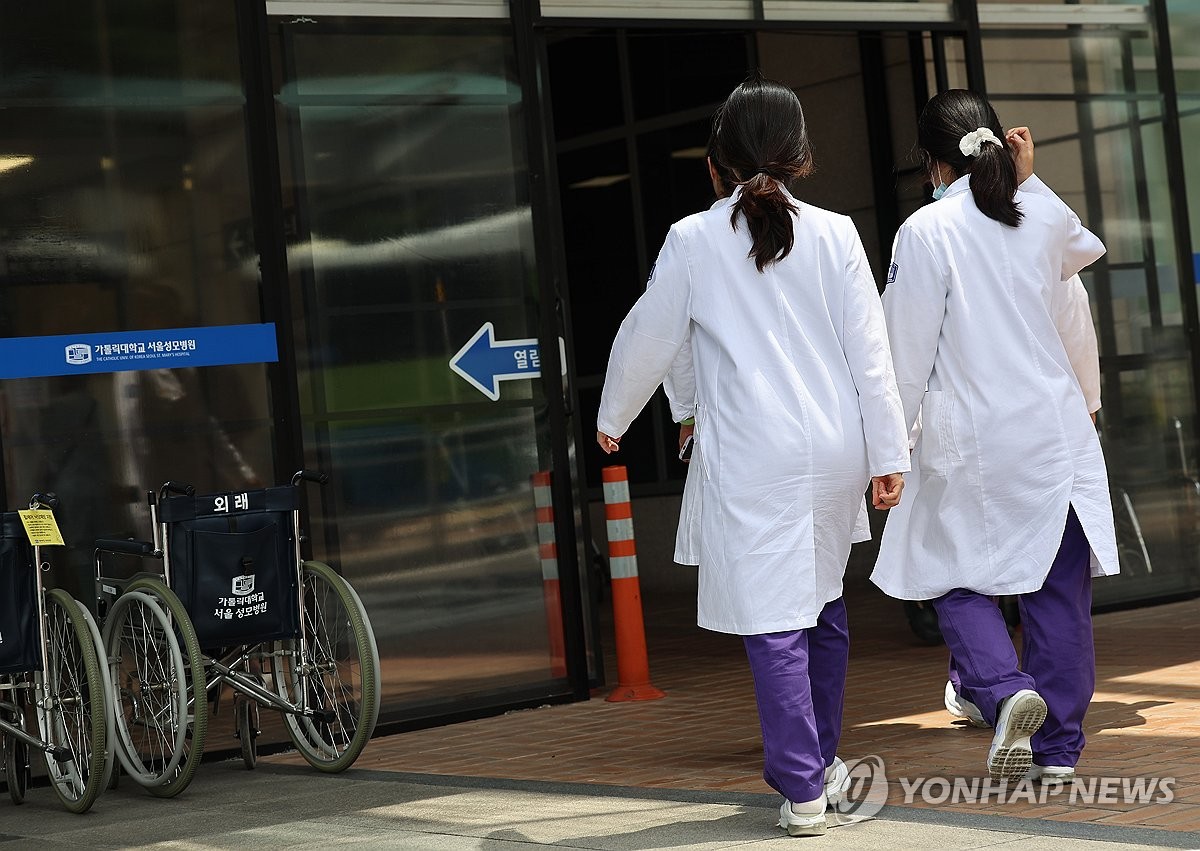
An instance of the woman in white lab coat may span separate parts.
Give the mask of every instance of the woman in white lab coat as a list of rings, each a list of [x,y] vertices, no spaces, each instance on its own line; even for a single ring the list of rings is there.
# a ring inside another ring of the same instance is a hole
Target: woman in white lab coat
[[[1084,745],[1082,722],[1095,685],[1090,613],[1090,577],[1119,572],[1105,464],[1085,394],[1072,366],[1081,359],[1080,338],[1060,321],[1054,305],[1069,294],[1069,279],[1104,254],[1104,246],[1035,175],[1018,185],[1018,159],[1032,171],[1032,143],[1024,130],[1009,134],[1010,151],[991,105],[974,92],[952,89],[927,103],[918,122],[918,140],[940,200],[913,213],[897,234],[884,302],[898,384],[908,425],[922,416],[905,502],[887,522],[873,579],[889,595],[908,600],[932,600],[966,694],[996,731],[986,762],[993,777],[1008,779],[1026,775],[1070,777]],[[993,595],[1018,595],[1024,630],[1021,668]]]
[[[870,478],[876,507],[896,505],[909,463],[907,437],[893,375],[881,306],[860,240],[850,219],[796,201],[784,184],[811,171],[812,160],[801,106],[790,88],[756,79],[737,87],[722,107],[716,132],[718,157],[734,174],[739,185],[728,202],[672,225],[645,292],[625,319],[613,345],[598,415],[598,442],[607,453],[616,450],[620,438],[667,374],[683,343],[690,339],[695,377],[697,450],[692,469],[702,488],[703,522],[699,538],[698,623],[705,628],[743,636],[754,676],[765,748],[765,779],[784,796],[779,824],[795,836],[825,832],[825,769],[833,765],[840,729],[848,646],[842,580],[858,509]]]
[[[679,440],[680,460],[689,464],[694,456],[694,438],[696,403],[695,378],[690,339],[683,344],[662,384],[669,403],[673,421],[679,424]],[[673,558],[679,565],[699,565],[700,531],[703,524],[701,474],[689,471],[684,486]],[[708,174],[716,199],[710,210],[720,206],[731,195],[737,180],[718,160],[715,153],[715,132],[717,121],[714,115],[714,134],[710,136],[706,159]],[[870,540],[871,534],[865,500],[860,502],[859,512],[851,542],[858,543]],[[848,777],[840,761],[835,759],[838,775]],[[826,793],[835,794],[828,783]]]

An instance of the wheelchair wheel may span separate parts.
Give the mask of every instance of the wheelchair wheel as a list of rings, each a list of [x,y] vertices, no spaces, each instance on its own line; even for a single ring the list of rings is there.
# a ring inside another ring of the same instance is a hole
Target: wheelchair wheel
[[[207,704],[204,689],[203,661],[193,626],[178,598],[159,579],[141,578],[132,582],[115,602],[105,622],[104,639],[110,661],[116,714],[117,754],[127,775],[158,797],[172,797],[185,790],[197,769],[207,727]],[[197,682],[200,694],[193,692]]]
[[[29,748],[24,742],[0,734],[0,759],[4,763],[6,783],[11,800],[18,805],[23,804],[30,778]],[[24,713],[18,690],[14,688],[13,693],[14,702],[10,710],[5,711],[4,716],[6,721],[21,730],[25,729]]]
[[[0,756],[4,760],[6,781],[10,797],[14,804],[20,805],[24,802],[30,776],[28,753],[28,746],[17,740],[5,737],[2,743],[2,752]]]
[[[255,769],[257,762],[257,748],[256,741],[259,734],[259,711],[258,704],[251,698],[242,698],[237,701],[235,711],[237,733],[240,743],[242,757],[247,769]]]
[[[331,773],[343,771],[357,759],[373,732],[380,706],[378,649],[366,612],[353,588],[329,566],[311,560],[303,564],[302,616],[308,666],[300,667],[301,639],[280,642],[284,654],[274,670],[276,688],[282,697],[298,705],[304,696],[308,707],[322,712],[323,717],[284,716],[291,739],[305,759],[316,769]]]
[[[35,686],[40,686],[46,705],[35,707],[43,740],[69,752],[68,758],[61,761],[50,753],[45,756],[52,787],[62,803],[70,812],[81,813],[88,810],[106,785],[108,711],[103,669],[83,607],[62,589],[52,589],[46,595],[46,642],[48,670],[34,673]]]

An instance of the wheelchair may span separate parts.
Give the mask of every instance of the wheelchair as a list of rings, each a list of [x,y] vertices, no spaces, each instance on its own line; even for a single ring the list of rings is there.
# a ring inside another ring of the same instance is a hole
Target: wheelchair
[[[23,803],[31,777],[30,752],[39,751],[44,755],[51,786],[62,804],[73,813],[87,812],[110,780],[114,723],[108,681],[100,654],[101,636],[88,608],[62,590],[44,588],[40,547],[31,546],[18,512],[0,513],[0,754],[10,798],[17,804]],[[29,501],[30,510],[56,508],[57,497],[37,494]],[[36,718],[37,733],[28,729],[27,718],[30,705]]]
[[[204,746],[194,730],[210,703],[215,711],[226,684],[233,690],[237,734],[246,767],[256,766],[260,707],[280,711],[293,744],[310,765],[324,772],[342,772],[357,759],[374,730],[380,706],[378,649],[367,613],[354,589],[328,565],[301,558],[299,493],[302,482],[326,483],[328,476],[301,470],[286,485],[235,493],[197,495],[190,485],[168,482],[148,498],[155,541],[99,541],[97,549],[161,559],[162,577],[139,575],[113,603],[115,612],[131,590],[167,587],[180,606],[170,612],[175,635],[184,648],[197,643],[199,662],[185,662],[188,711],[174,715],[175,726],[161,728],[140,744],[124,733],[143,727],[140,688],[121,688],[117,706],[118,750],[123,767],[141,769],[151,792],[176,794],[191,778]],[[110,614],[105,632],[112,665],[118,630]],[[166,747],[173,732],[176,747]],[[190,724],[191,736],[181,735]]]

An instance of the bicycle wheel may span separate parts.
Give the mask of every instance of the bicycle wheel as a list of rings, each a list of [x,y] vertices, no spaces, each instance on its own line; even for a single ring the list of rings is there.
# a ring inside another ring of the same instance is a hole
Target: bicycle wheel
[[[303,563],[302,616],[306,639],[303,649],[300,639],[281,641],[279,663],[273,667],[277,693],[297,705],[304,696],[308,707],[322,712],[323,717],[284,716],[289,735],[304,758],[317,769],[331,773],[343,771],[357,759],[373,731],[379,713],[379,658],[375,640],[365,609],[351,586],[327,565],[313,561]],[[305,667],[300,664],[302,648],[308,661]]]
[[[188,786],[197,768],[207,725],[207,704],[203,688],[203,662],[191,622],[177,597],[160,580],[144,578],[133,581],[113,605],[105,624],[104,639],[110,661],[116,712],[117,754],[126,773],[153,794],[163,797],[176,796]],[[193,694],[193,682],[201,683],[199,696]]]
[[[43,739],[68,752],[68,758],[62,761],[47,753],[45,758],[53,789],[65,807],[72,812],[82,813],[90,808],[106,784],[108,710],[103,670],[82,606],[62,589],[52,589],[46,593],[46,627],[47,671],[34,672],[34,680],[45,700],[35,707]]]

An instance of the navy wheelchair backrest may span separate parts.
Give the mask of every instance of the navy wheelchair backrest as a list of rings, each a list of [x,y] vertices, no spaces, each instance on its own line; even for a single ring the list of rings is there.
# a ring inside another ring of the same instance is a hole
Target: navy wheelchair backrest
[[[36,573],[32,550],[18,512],[0,513],[0,674],[14,673],[41,669],[41,655],[39,651],[39,626],[37,622]]]
[[[169,497],[159,503],[159,521],[166,525],[172,589],[186,607],[203,647],[229,646],[295,637],[300,631],[293,512],[297,506],[298,489],[290,485],[250,491]]]

